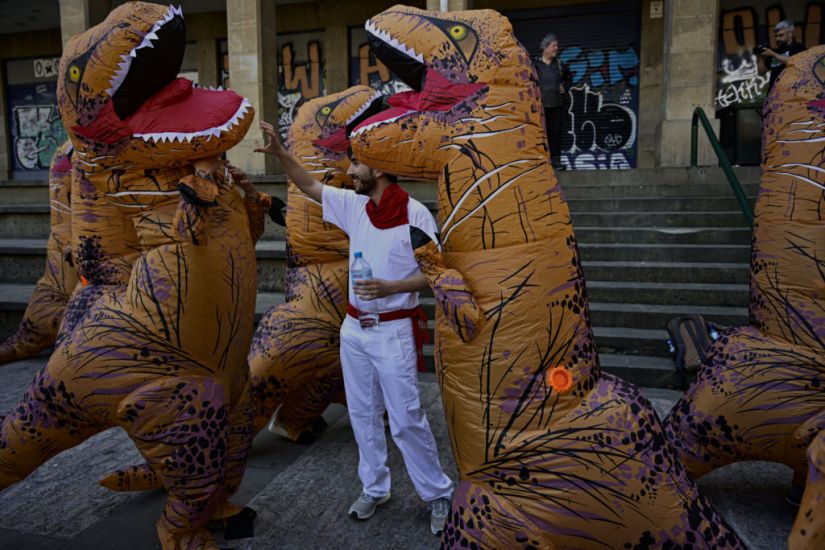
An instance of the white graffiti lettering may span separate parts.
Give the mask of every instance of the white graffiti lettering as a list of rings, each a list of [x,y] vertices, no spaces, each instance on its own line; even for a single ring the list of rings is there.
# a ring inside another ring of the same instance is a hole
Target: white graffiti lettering
[[[722,62],[718,90],[715,98],[717,109],[722,109],[737,104],[758,102],[765,94],[769,80],[769,74],[758,75],[756,57],[749,53],[739,56],[725,58]]]
[[[561,163],[568,169],[583,170],[604,170],[627,169],[631,169],[631,162],[627,155],[623,152],[608,153],[598,152],[583,152],[578,154],[572,153],[562,153]]]

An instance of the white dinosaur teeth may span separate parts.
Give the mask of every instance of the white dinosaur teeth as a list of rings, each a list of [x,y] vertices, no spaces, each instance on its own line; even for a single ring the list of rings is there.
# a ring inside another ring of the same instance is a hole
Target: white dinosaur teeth
[[[346,124],[348,125],[358,118],[362,114],[377,100],[383,96],[380,92],[376,91],[365,104],[361,107],[347,120]]]
[[[410,46],[403,44],[393,37],[386,31],[379,28],[370,20],[368,20],[365,25],[365,30],[372,34],[397,50],[414,59],[422,63],[424,62],[423,55],[417,52]]]
[[[146,142],[155,142],[160,143],[171,142],[189,142],[198,137],[204,137],[208,140],[214,137],[219,137],[224,132],[239,124],[240,119],[249,111],[251,104],[244,98],[236,113],[223,125],[200,131],[188,133],[178,132],[164,132],[158,133],[136,134],[136,136],[142,139]]]
[[[387,124],[412,113],[417,112],[413,110],[408,110],[408,111],[393,117],[368,124],[360,127],[355,131],[353,135],[358,135],[367,130],[382,125]]]

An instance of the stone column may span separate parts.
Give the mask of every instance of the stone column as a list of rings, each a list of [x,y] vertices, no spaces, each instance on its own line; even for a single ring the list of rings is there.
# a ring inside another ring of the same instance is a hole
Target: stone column
[[[657,133],[658,151],[658,166],[688,166],[690,159],[690,131],[692,114],[695,107],[703,107],[718,134],[718,121],[713,119],[718,16],[719,11],[718,0],[665,0],[664,46],[662,98],[662,120]],[[700,135],[699,164],[715,164],[716,160],[705,136]]]
[[[100,22],[107,16],[111,8],[111,4],[110,0],[59,0],[62,44],[65,45],[71,37],[81,33]]]
[[[216,39],[212,38],[202,38],[197,41],[198,69],[198,75],[199,85],[204,87],[213,86],[218,86],[219,82],[218,55],[218,44]]]
[[[447,11],[461,11],[471,9],[471,0],[447,0]],[[427,0],[427,10],[442,10],[442,0]]]
[[[344,90],[349,86],[348,75],[349,60],[348,39],[348,29],[346,25],[327,25],[325,32],[325,42],[324,49],[326,80],[326,90],[327,94],[331,94]]]
[[[0,180],[4,180],[10,178],[12,163],[9,154],[10,149],[8,139],[11,132],[9,125],[10,121],[7,117],[8,108],[6,102],[6,83],[5,64],[0,64]]]
[[[639,103],[642,107],[638,114],[637,155],[637,168],[652,168],[656,166],[658,149],[657,135],[663,110],[662,105],[664,18],[651,18],[651,0],[642,1],[641,24]],[[661,0],[657,0],[658,4],[662,4]]]
[[[229,161],[251,174],[256,175],[276,173],[277,163],[273,156],[253,152],[254,148],[263,145],[262,136],[258,126],[261,120],[268,121],[277,127],[277,95],[278,85],[277,62],[276,21],[275,1],[267,0],[233,0],[227,3],[227,23],[230,84],[233,90],[246,97],[256,110],[256,116],[252,126],[245,139],[228,153]]]

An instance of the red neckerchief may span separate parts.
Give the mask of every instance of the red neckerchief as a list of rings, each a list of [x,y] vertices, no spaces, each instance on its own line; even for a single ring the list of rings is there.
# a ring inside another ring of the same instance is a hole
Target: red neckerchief
[[[366,210],[372,224],[379,229],[387,229],[402,225],[408,224],[408,208],[409,194],[405,191],[396,183],[392,183],[384,190],[377,207],[372,200],[367,201]]]

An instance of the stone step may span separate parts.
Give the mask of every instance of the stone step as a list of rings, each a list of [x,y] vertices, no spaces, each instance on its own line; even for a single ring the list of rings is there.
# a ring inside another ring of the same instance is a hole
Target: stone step
[[[675,387],[676,381],[672,378],[673,360],[667,357],[666,332],[661,330],[619,329],[609,327],[593,327],[602,368],[606,371],[619,376],[636,384],[662,388]],[[15,329],[26,306],[34,285],[4,283],[0,283],[0,336],[5,337]],[[272,306],[283,302],[283,293],[258,292],[256,307],[256,321],[260,320],[264,312]],[[434,370],[433,345],[424,345],[425,361],[430,371]],[[613,352],[618,347],[631,347],[636,355],[623,355]],[[433,299],[423,298],[422,303],[432,316]],[[657,357],[651,355],[655,353],[663,356]],[[432,331],[433,320],[429,324]]]
[[[11,237],[26,238],[45,238],[49,235],[50,213],[48,202],[41,204],[0,204],[0,235]]]
[[[561,185],[567,200],[586,199],[649,199],[653,198],[670,199],[704,197],[731,198],[736,197],[726,181],[721,180],[717,182],[688,186],[675,185],[670,182],[653,183],[642,185],[571,186]],[[745,194],[752,202],[758,191],[759,184],[755,182],[742,185]]]
[[[622,243],[583,243],[579,242],[579,250],[583,261],[634,261],[695,262],[723,262],[746,263],[750,262],[751,256],[751,244],[732,245],[682,244],[644,244]]]
[[[571,212],[614,212],[618,213],[627,212],[671,212],[675,211],[686,212],[708,212],[731,211],[740,212],[739,204],[732,194],[719,194],[711,196],[694,197],[644,198],[586,198],[568,199],[568,204]],[[749,197],[752,206],[755,197]]]
[[[658,329],[647,329],[620,327],[593,326],[593,329],[599,351],[606,353],[614,353],[626,355],[636,355],[670,357],[667,341],[669,337],[667,332],[664,328]]]
[[[556,174],[568,199],[599,197],[598,190],[605,190],[603,197],[627,198],[632,197],[648,198],[678,196],[681,191],[684,196],[700,197],[704,196],[733,197],[732,192],[722,170],[717,167],[696,168],[667,168],[600,171],[563,171]],[[0,194],[4,195],[3,203],[46,201],[47,181],[43,180],[10,180],[0,181]],[[760,167],[735,167],[734,171],[748,196],[755,196],[761,174]],[[281,195],[285,190],[286,176],[280,174],[249,177],[260,190]],[[437,183],[430,181],[401,181],[402,185],[411,192],[418,200],[433,199],[437,198]],[[25,199],[28,193],[33,199]],[[610,189],[620,191],[616,193]]]
[[[599,352],[599,361],[603,370],[627,380],[631,380],[637,385],[660,388],[673,388],[678,387],[679,381],[675,371],[675,364],[673,359],[669,357],[655,357],[631,355],[610,354]]]
[[[571,208],[571,215],[575,230],[580,226],[595,227],[611,226],[634,227],[659,227],[747,227],[747,221],[739,210],[711,212],[693,211],[662,211],[658,212],[640,211],[595,212],[583,211],[577,211]]]
[[[676,317],[693,314],[703,315],[706,320],[711,321],[723,326],[739,325],[748,323],[748,311],[746,307],[701,306],[687,305],[661,304],[613,303],[590,302],[591,319],[594,326],[611,327],[632,327],[638,329],[649,329],[660,330],[665,329],[669,321]]]
[[[601,288],[595,283],[626,282],[654,284],[648,288],[653,294],[672,289],[669,295],[675,301],[680,291],[700,296],[702,291],[712,289],[672,286],[685,283],[704,285],[715,284],[742,285],[748,283],[749,263],[697,262],[608,261],[600,260],[583,260],[583,269],[593,299]],[[19,282],[34,282],[42,275],[45,259],[46,239],[0,239],[0,281]],[[282,292],[285,273],[285,240],[261,240],[257,245],[259,290]],[[643,300],[646,286],[642,284],[634,288],[628,286],[622,288]],[[741,289],[719,287],[719,293],[732,292],[741,294]]]
[[[574,214],[575,232],[579,243],[599,243],[612,244],[619,243],[636,244],[643,243],[651,245],[660,244],[731,245],[749,245],[751,240],[751,229],[743,226],[726,227],[722,226],[694,227],[657,227],[623,224],[618,226],[600,225],[584,225],[578,222]],[[50,220],[48,205],[15,204],[11,205],[0,205],[0,235],[24,239],[48,237]],[[284,228],[276,224],[268,222],[262,240],[284,239]]]
[[[25,181],[13,180],[0,182],[0,201],[3,205],[14,204],[48,204],[49,199],[48,192],[48,182],[44,180]]]
[[[668,228],[646,227],[606,227],[580,226],[575,228],[575,234],[579,243],[618,243],[637,244],[641,243],[661,245],[665,244],[722,245],[749,245],[751,241],[751,229],[746,227],[674,227]]]
[[[582,261],[582,267],[586,281],[627,281],[651,283],[702,283],[747,284],[749,280],[749,264],[745,263],[687,262],[655,262],[613,261]]]
[[[715,284],[660,282],[640,282],[588,280],[586,284],[589,299],[595,302],[612,303],[610,302],[627,303],[650,304],[695,305],[704,306],[710,304],[729,307],[746,307],[750,287],[746,284]]]
[[[0,234],[9,237],[16,237],[22,239],[47,239],[50,229],[50,212],[48,204],[40,204],[20,203],[18,204],[0,204]],[[267,221],[262,239],[268,240],[283,239],[286,235],[283,227],[271,222]]]

